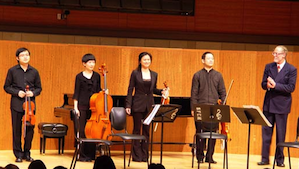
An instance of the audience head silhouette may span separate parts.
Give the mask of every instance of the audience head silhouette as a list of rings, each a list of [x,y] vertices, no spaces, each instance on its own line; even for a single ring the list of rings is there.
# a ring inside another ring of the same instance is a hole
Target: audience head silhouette
[[[161,164],[155,164],[153,163],[149,165],[148,168],[149,169],[165,169],[165,167]]]
[[[19,167],[13,164],[9,164],[5,166],[5,169],[19,169]]]
[[[32,161],[28,167],[28,169],[46,169],[46,167],[44,163],[40,160],[36,160]]]
[[[68,169],[66,167],[62,166],[57,166],[53,169]]]
[[[93,169],[116,169],[115,165],[113,161],[109,156],[104,155],[102,156],[97,157],[97,159],[95,161]]]

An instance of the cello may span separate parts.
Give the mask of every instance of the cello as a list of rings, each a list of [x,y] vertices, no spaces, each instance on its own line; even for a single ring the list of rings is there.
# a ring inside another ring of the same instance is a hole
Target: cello
[[[35,109],[35,105],[33,101],[31,101],[29,96],[26,95],[25,97],[25,101],[22,106],[24,111],[25,111],[25,113],[22,120],[23,122],[23,135],[25,139],[26,136],[26,126],[34,126],[36,121],[35,114],[34,116],[33,110]],[[26,90],[26,92],[30,91],[29,88],[29,84],[28,86],[27,84],[25,92]]]
[[[109,118],[110,116],[110,112],[113,106],[113,102],[112,97],[105,92],[107,89],[106,75],[108,72],[105,64],[106,63],[102,64],[100,68],[99,67],[100,72],[104,78],[104,89],[98,93],[93,94],[90,99],[90,109],[92,113],[90,118],[87,122],[85,128],[85,132],[86,138],[107,139],[109,134],[111,134],[111,123]]]

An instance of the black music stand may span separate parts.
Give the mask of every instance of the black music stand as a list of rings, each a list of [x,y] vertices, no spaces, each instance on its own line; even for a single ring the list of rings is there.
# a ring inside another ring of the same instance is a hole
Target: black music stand
[[[246,124],[248,124],[248,137],[247,160],[247,169],[249,169],[249,154],[250,144],[250,140],[251,124],[267,126],[271,127],[272,125],[267,119],[262,112],[258,106],[244,106],[244,108],[232,107],[231,107],[237,117],[241,123]]]
[[[152,122],[158,122],[162,123],[161,130],[161,140],[160,159],[160,164],[162,164],[162,160],[163,142],[163,134],[164,122],[173,122],[176,118],[181,109],[181,105],[171,104],[163,105],[159,105],[153,105],[152,109],[151,110],[148,114],[147,117],[151,116],[155,116],[154,117],[151,122],[151,149],[150,159],[150,163],[152,163],[152,158],[153,140],[153,124]],[[156,106],[157,110],[155,112],[154,110]],[[146,125],[150,125],[147,123],[147,124],[143,123]],[[145,122],[147,120],[146,118]]]
[[[215,122],[230,122],[230,107],[227,105],[214,105],[200,104],[196,104],[192,107],[194,107],[194,120],[197,122],[206,122],[211,123],[210,134],[210,140],[212,137],[212,123]],[[209,167],[207,168],[211,168],[211,163],[209,160]]]

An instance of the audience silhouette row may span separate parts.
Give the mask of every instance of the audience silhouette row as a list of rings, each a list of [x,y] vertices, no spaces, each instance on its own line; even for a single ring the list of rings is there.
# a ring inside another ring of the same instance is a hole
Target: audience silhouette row
[[[94,163],[93,169],[116,169],[115,165],[113,161],[110,156],[102,155],[104,156],[101,156],[97,157]],[[33,160],[28,167],[28,169],[47,169],[47,168],[43,161],[39,160]],[[153,163],[148,166],[148,169],[165,169],[165,167],[161,164],[155,164]],[[18,169],[20,168],[16,165],[12,164],[9,164],[4,167],[0,167],[0,169]],[[57,166],[53,168],[56,169],[67,169],[66,167],[62,166]]]

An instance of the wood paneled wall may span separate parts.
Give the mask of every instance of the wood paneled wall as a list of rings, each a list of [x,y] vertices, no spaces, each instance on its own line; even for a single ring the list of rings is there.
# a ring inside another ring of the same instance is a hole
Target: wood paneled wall
[[[0,6],[0,22],[4,25],[17,25],[51,28],[54,30],[62,28],[93,29],[126,30],[138,30],[142,32],[147,30],[162,31],[193,32],[206,32],[227,33],[253,35],[276,35],[299,36],[299,24],[298,20],[299,14],[299,3],[295,2],[279,1],[243,0],[195,0],[195,16],[176,16],[170,15],[148,14],[123,13],[119,12],[108,12],[73,10],[72,9],[66,20],[57,20],[57,14],[61,13],[61,9],[40,8],[28,7],[4,6]],[[136,32],[135,38],[139,34]],[[31,32],[33,30],[26,30]]]
[[[73,149],[73,125],[69,118],[60,118],[54,117],[53,109],[62,105],[64,93],[73,93],[75,76],[84,69],[81,62],[82,56],[87,53],[92,53],[96,56],[97,62],[96,67],[99,67],[101,63],[105,62],[109,71],[107,79],[107,84],[111,95],[126,95],[130,75],[131,71],[137,67],[138,63],[138,56],[140,52],[147,51],[153,55],[151,69],[159,73],[158,80],[158,88],[163,88],[163,81],[167,80],[171,89],[170,96],[179,96],[190,97],[190,93],[192,77],[194,73],[203,67],[201,61],[201,56],[204,50],[171,49],[136,47],[124,47],[81,45],[51,44],[47,43],[30,43],[11,41],[0,41],[0,55],[2,62],[0,62],[0,84],[4,84],[5,77],[8,69],[16,64],[15,51],[20,47],[27,47],[31,52],[31,65],[38,69],[41,77],[43,90],[40,96],[36,98],[37,106],[37,123],[42,122],[60,122],[69,125],[69,130],[66,140],[66,149]],[[250,104],[262,107],[264,92],[261,87],[261,81],[265,64],[273,61],[271,52],[243,51],[234,51],[214,50],[215,60],[215,69],[222,72],[227,89],[231,80],[234,79],[234,83],[230,94],[228,98],[228,105],[236,107]],[[195,133],[194,120],[190,117],[186,118],[180,117],[172,124],[167,124],[164,137],[164,141],[179,142],[192,142],[194,131]],[[2,89],[0,93],[2,97],[0,107],[0,134],[0,150],[12,149],[12,139],[10,106],[10,96]],[[248,126],[241,124],[231,111],[231,123],[230,125],[232,140],[229,144],[229,153],[240,153],[245,154],[247,150],[246,146]],[[286,140],[291,141],[295,139],[296,125],[299,105],[298,90],[296,90],[293,94],[293,102],[292,111],[289,116]],[[261,127],[252,125],[251,138],[251,154],[260,154],[261,148]],[[299,53],[294,53],[290,52],[287,57],[287,61],[299,68]],[[190,151],[187,145],[185,146],[171,145],[165,148],[165,150]],[[33,142],[33,149],[39,149],[39,136],[37,126]],[[47,149],[57,149],[57,141],[49,139],[47,142]],[[129,131],[132,131],[132,120],[129,116]],[[155,135],[155,140],[159,142],[159,130]],[[217,151],[221,151],[220,146],[216,146]],[[295,87],[298,89],[298,83]],[[271,150],[274,150],[274,144]]]

